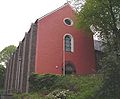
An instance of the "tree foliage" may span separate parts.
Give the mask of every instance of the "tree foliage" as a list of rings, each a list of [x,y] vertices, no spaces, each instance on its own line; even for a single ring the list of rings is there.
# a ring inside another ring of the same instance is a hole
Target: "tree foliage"
[[[0,53],[0,63],[5,62],[6,62],[10,55],[15,51],[16,47],[13,45],[12,45],[5,47]]]
[[[120,98],[120,60],[120,39],[119,41],[120,35],[120,0],[86,0],[85,4],[82,7],[80,11],[81,12],[77,12],[77,25],[78,27],[83,29],[83,30],[96,33],[96,32],[99,33],[99,37],[103,42],[103,46],[104,56],[102,60],[101,61],[101,65],[103,65],[102,72],[103,70],[104,76],[104,80],[102,85],[99,90],[100,91],[97,91],[95,95],[96,99],[116,99]]]

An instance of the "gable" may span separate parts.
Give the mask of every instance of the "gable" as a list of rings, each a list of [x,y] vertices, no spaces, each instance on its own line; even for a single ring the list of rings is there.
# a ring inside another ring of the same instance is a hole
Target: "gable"
[[[63,10],[65,11],[65,9],[68,9],[72,11],[73,13],[73,9],[70,5],[70,4],[67,3],[62,6],[51,12],[43,16],[38,19],[39,21],[50,16],[51,15]]]

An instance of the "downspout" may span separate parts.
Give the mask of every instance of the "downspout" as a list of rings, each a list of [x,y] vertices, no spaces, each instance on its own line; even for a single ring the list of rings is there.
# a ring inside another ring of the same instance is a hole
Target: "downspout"
[[[63,54],[63,75],[65,75],[65,50],[64,41],[64,37],[66,36],[63,36],[63,52],[62,50]]]

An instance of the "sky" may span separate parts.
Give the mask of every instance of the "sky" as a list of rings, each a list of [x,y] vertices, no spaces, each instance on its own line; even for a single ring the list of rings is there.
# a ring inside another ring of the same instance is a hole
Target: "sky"
[[[34,23],[36,19],[37,19],[54,10],[65,4],[68,1],[66,0],[0,0],[0,51],[4,48],[10,45],[13,45],[18,46],[19,42],[20,41],[22,40],[25,34],[26,31],[27,33],[30,27],[31,23]]]

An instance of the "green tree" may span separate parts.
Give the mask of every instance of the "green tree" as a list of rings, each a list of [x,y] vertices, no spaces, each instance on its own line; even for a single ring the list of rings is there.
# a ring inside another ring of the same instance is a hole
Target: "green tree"
[[[4,84],[5,72],[5,68],[6,70],[5,66],[6,68],[5,64],[7,61],[7,60],[14,51],[15,51],[16,47],[14,45],[10,45],[10,46],[4,48],[0,53],[0,88],[3,88]]]
[[[0,64],[5,63],[11,54],[15,51],[16,47],[13,45],[12,45],[5,47],[0,53]]]
[[[103,46],[104,56],[101,62],[101,63],[103,66],[102,70],[104,74],[104,80],[102,85],[99,90],[99,91],[96,92],[95,96],[96,98],[94,99],[119,99],[120,97],[120,39],[119,41],[120,35],[120,0],[86,0],[84,5],[81,8],[80,12],[77,12],[77,27],[78,27],[88,32],[90,32],[99,33],[99,37],[103,42]]]

